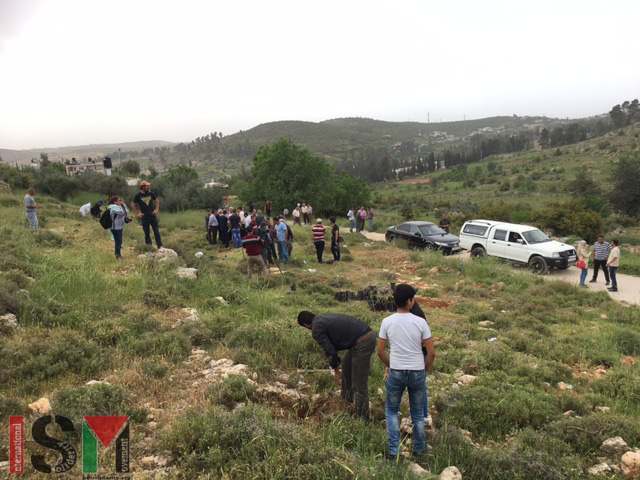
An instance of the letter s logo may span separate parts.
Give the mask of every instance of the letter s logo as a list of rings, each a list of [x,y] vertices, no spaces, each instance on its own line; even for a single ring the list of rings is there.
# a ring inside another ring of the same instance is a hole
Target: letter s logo
[[[53,421],[58,424],[62,432],[74,432],[74,427],[73,423],[69,418],[62,416],[54,416],[48,415],[39,418],[35,421],[32,427],[32,436],[34,441],[38,444],[48,449],[56,451],[62,455],[62,459],[58,460],[54,466],[55,473],[63,473],[68,471],[75,466],[77,457],[75,448],[69,443],[50,437],[46,432],[46,427]],[[42,473],[52,473],[52,468],[45,460],[45,455],[31,455],[31,461],[33,468]]]

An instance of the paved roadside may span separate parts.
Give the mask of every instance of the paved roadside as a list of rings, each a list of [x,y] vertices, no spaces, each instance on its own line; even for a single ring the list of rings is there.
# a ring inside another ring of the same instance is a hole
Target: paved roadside
[[[588,287],[589,291],[606,291],[615,300],[624,305],[640,305],[640,277],[621,274],[617,275],[619,292],[608,292],[605,283],[604,275],[600,272],[596,283],[587,283]],[[580,270],[574,267],[563,270],[554,269],[548,274],[543,276],[544,280],[565,281],[577,286],[579,284]],[[385,235],[380,233],[362,231],[363,235],[370,240],[375,241],[385,241]],[[460,258],[465,261],[470,259],[469,252],[465,252],[456,255],[456,258]],[[590,268],[587,282],[591,279],[593,272]]]

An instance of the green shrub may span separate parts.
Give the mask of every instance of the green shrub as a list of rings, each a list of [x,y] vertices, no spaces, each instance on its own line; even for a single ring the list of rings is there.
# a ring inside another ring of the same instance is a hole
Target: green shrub
[[[275,424],[268,409],[252,404],[228,412],[215,405],[203,413],[196,410],[189,411],[176,422],[175,426],[162,436],[159,446],[177,460],[177,469],[187,478],[198,478],[206,474],[216,478],[247,478],[280,480],[297,478],[312,479],[353,479],[352,472],[356,469],[354,457],[341,450],[327,448],[322,438],[310,429],[305,431],[296,426],[280,426]],[[384,471],[389,467],[383,466]]]
[[[33,232],[35,242],[40,245],[48,247],[61,248],[69,245],[69,241],[60,235],[49,230],[43,229],[39,229]]]
[[[56,393],[54,397],[54,404],[56,412],[70,417],[74,420],[81,420],[83,416],[129,416],[133,422],[142,423],[148,418],[146,410],[135,407],[135,398],[121,386],[98,383],[93,385],[76,388],[65,388]]]
[[[96,344],[78,332],[62,328],[58,328],[52,331],[42,330],[38,332],[32,332],[26,340],[10,342],[0,352],[0,363],[3,367],[0,371],[0,384],[11,386],[17,386],[22,392],[31,393],[39,390],[41,384],[66,375],[74,374],[88,380],[107,366],[109,356]]]
[[[153,359],[148,359],[143,361],[141,365],[141,371],[144,376],[153,378],[157,379],[161,379],[165,377],[169,370],[169,366],[163,361],[157,358]]]
[[[593,458],[596,456],[603,441],[611,437],[622,436],[629,445],[636,445],[640,440],[640,423],[637,417],[626,417],[609,413],[607,414],[594,414],[583,417],[575,417],[563,418],[549,424],[541,430],[547,436],[561,441],[568,446],[573,453]]]
[[[560,415],[556,399],[532,387],[493,382],[485,386],[477,380],[473,384],[436,398],[435,404],[439,414],[435,423],[440,427],[446,424],[453,425],[470,430],[473,434],[481,437],[499,439],[516,430],[528,427],[536,429],[541,427]]]
[[[213,384],[209,389],[209,394],[210,398],[213,403],[222,405],[227,407],[232,408],[241,402],[247,402],[252,399],[256,389],[256,385],[250,386],[247,382],[247,378],[243,375],[230,375],[222,381],[224,382]]]

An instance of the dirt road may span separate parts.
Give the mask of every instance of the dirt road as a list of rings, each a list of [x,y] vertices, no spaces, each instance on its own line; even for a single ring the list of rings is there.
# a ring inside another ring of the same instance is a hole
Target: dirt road
[[[597,283],[587,283],[589,291],[607,291],[613,299],[624,305],[640,305],[640,277],[636,277],[622,274],[617,275],[619,292],[608,292],[602,272],[599,272]],[[580,270],[574,267],[571,267],[565,270],[559,270],[555,269],[551,270],[549,274],[543,276],[544,280],[565,281],[575,285],[579,285]],[[373,241],[385,241],[385,234],[363,231],[365,237]],[[468,252],[464,252],[456,256],[466,261],[470,259]],[[587,282],[591,279],[593,271],[590,269]]]

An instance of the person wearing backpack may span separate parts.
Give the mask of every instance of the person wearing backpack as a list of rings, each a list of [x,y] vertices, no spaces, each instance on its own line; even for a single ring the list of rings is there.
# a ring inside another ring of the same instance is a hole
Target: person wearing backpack
[[[123,233],[126,217],[127,219],[127,210],[123,203],[117,196],[114,196],[109,199],[107,209],[111,219],[111,225],[110,229],[114,239],[115,247],[115,253],[116,259],[122,259],[121,251],[123,240]]]

